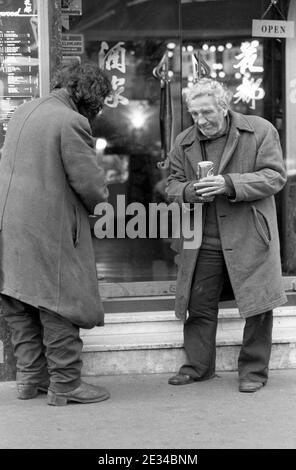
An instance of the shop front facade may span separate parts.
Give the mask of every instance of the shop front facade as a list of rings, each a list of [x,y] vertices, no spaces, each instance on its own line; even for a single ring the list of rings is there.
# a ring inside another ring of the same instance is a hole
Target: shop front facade
[[[97,215],[91,218],[98,274],[105,293],[125,283],[129,293],[144,296],[172,292],[176,276],[174,254],[170,247],[171,233],[165,229],[170,225],[170,219],[153,221],[149,216],[150,205],[166,202],[165,185],[168,172],[167,153],[177,134],[190,125],[191,121],[184,104],[184,93],[200,75],[205,74],[222,81],[231,89],[233,95],[232,108],[242,113],[259,115],[271,121],[279,132],[288,171],[288,182],[284,190],[276,196],[283,272],[285,276],[296,276],[296,131],[296,63],[293,58],[296,52],[296,40],[294,36],[286,37],[254,34],[252,20],[296,21],[296,0],[282,0],[275,3],[268,0],[110,0],[0,0],[0,150],[4,141],[7,124],[14,109],[25,101],[49,93],[53,75],[64,63],[92,61],[104,68],[112,82],[114,93],[106,102],[105,110],[92,124],[98,154],[104,163],[109,181],[111,216],[104,226]]]

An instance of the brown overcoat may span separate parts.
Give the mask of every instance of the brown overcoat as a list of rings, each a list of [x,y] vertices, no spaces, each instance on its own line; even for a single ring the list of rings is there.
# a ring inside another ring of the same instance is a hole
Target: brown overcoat
[[[36,307],[43,307],[59,314],[81,327],[89,328],[104,323],[104,314],[98,290],[97,276],[88,215],[92,213],[96,204],[105,200],[108,195],[104,171],[98,164],[88,120],[80,114],[67,92],[63,89],[53,92],[44,98],[37,99],[23,105],[16,110],[9,124],[0,164],[0,292],[18,299]]]
[[[220,163],[219,174],[228,174],[232,181],[236,194],[235,199],[230,199],[225,196],[216,197],[217,220],[220,234],[223,252],[232,288],[241,317],[249,317],[272,309],[285,303],[287,299],[283,288],[277,220],[274,195],[282,189],[286,181],[286,174],[278,134],[272,124],[262,118],[255,116],[247,116],[230,111],[231,125],[226,145]],[[195,124],[178,135],[170,156],[170,174],[168,181],[167,193],[170,201],[176,201],[180,204],[184,203],[183,195],[184,189],[190,180],[196,180],[197,161],[202,161],[202,155]],[[183,249],[182,239],[178,247],[178,270],[175,308],[177,317],[182,320],[186,318],[192,280],[198,255],[198,249]]]

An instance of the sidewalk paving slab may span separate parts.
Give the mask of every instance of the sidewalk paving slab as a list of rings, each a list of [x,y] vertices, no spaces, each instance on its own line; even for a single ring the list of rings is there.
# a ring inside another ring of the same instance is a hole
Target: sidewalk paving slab
[[[256,393],[238,393],[238,385],[237,372],[226,372],[211,380],[184,386],[169,386],[167,381],[171,374],[127,375],[103,377],[86,377],[85,381],[106,386],[111,394],[111,398],[103,402],[85,405],[72,404],[62,407],[47,406],[45,394],[41,394],[34,399],[25,401],[16,399],[15,381],[0,383],[0,449],[203,449],[296,449],[296,368],[287,370],[271,370],[268,384]]]

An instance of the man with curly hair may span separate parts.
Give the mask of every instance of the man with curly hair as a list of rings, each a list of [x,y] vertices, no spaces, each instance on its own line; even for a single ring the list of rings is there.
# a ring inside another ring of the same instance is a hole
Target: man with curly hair
[[[74,64],[63,68],[54,79],[53,90],[48,96],[30,101],[19,107],[10,120],[0,163],[0,287],[3,317],[11,328],[13,345],[17,363],[17,392],[20,399],[34,398],[41,391],[47,392],[48,405],[65,405],[69,402],[90,403],[109,399],[109,392],[103,387],[90,385],[81,380],[81,358],[82,342],[79,336],[79,328],[90,328],[104,323],[104,314],[98,290],[95,262],[88,216],[93,213],[95,206],[106,199],[108,195],[104,171],[98,163],[89,122],[103,109],[105,98],[110,95],[112,88],[109,78],[93,63],[82,64]]]

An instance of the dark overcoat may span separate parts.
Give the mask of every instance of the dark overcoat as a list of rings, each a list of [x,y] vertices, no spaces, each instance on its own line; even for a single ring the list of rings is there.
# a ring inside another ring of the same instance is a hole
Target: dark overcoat
[[[286,173],[278,133],[271,123],[260,117],[243,115],[239,113],[230,112],[231,121],[229,134],[219,167],[219,174],[228,174],[233,184],[236,195],[233,200],[223,195],[216,197],[217,220],[224,257],[237,306],[242,317],[247,317],[259,314],[284,304],[287,299],[283,288],[277,218],[274,195],[282,189],[286,181]],[[197,162],[202,161],[202,155],[195,124],[178,135],[170,156],[170,174],[168,181],[167,193],[170,201],[177,201],[181,206],[184,202],[183,193],[188,181],[196,179]],[[199,249],[185,249],[181,239],[178,249],[178,270],[175,308],[177,317],[182,320],[186,319],[192,281]]]
[[[57,313],[83,328],[89,328],[104,323],[104,314],[99,294],[95,262],[88,215],[93,212],[96,204],[106,200],[108,193],[106,186],[104,170],[99,166],[88,120],[80,114],[66,90],[62,89],[53,92],[46,97],[34,100],[19,107],[10,120],[0,163],[0,292],[18,299],[36,307],[42,307]]]

